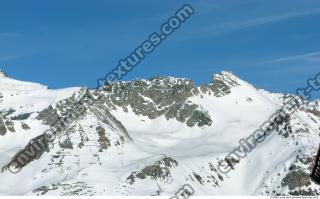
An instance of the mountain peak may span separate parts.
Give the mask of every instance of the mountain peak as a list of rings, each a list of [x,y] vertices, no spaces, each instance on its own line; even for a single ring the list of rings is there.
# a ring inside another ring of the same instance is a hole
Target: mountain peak
[[[109,90],[100,89],[96,90],[81,89],[55,90],[45,89],[42,85],[6,78],[0,78],[0,156],[0,195],[16,193],[25,193],[31,195],[174,195],[171,190],[179,190],[182,182],[188,182],[199,195],[247,194],[258,195],[287,195],[308,194],[319,195],[318,187],[308,175],[320,142],[320,101],[304,104],[290,115],[278,111],[285,101],[284,95],[258,91],[247,82],[237,77],[228,71],[222,71],[218,74],[212,75],[212,82],[198,87],[189,79],[169,77],[156,77],[150,80],[139,79],[115,82]],[[53,129],[57,136],[47,136],[48,128]],[[95,98],[94,101],[85,98],[86,94]],[[228,183],[233,183],[233,188],[229,188]],[[259,136],[259,143],[253,136]],[[251,175],[256,178],[252,184]],[[28,178],[28,184],[22,180]],[[243,186],[249,180],[249,186]]]
[[[4,70],[0,69],[0,77],[8,77],[6,73],[5,74]]]
[[[221,71],[221,72],[217,74],[213,74],[212,76],[213,80],[217,80],[229,82],[233,82],[233,84],[240,84],[240,83],[242,80],[231,72],[232,71]]]

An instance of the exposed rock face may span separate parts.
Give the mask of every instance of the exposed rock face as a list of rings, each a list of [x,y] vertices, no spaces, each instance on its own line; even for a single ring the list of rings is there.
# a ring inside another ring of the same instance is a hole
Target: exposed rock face
[[[68,149],[72,150],[73,149],[73,145],[71,140],[69,136],[67,135],[65,135],[63,141],[62,139],[59,143],[59,146],[63,149]]]
[[[11,108],[9,109],[5,109],[0,111],[0,115],[4,116],[2,117],[7,117],[13,113],[17,111]]]
[[[180,122],[186,123],[188,126],[192,127],[196,125],[200,127],[209,126],[212,124],[212,120],[209,115],[201,106],[191,103],[188,98],[199,95],[199,90],[191,80],[166,77],[156,77],[149,80],[135,80],[128,82],[118,82],[113,85],[112,91],[107,94],[104,99],[109,107],[114,109],[119,107],[126,111],[128,106],[130,106],[135,114],[140,115],[147,116],[151,119],[154,119],[163,115],[166,119],[175,119]]]
[[[3,100],[3,96],[0,92],[0,104]]]
[[[295,171],[289,172],[283,180],[282,182],[282,186],[288,186],[289,188],[289,190],[293,190],[297,188],[299,188],[305,186],[309,186],[311,184],[310,181],[310,176],[307,174],[299,170],[297,171]]]
[[[108,110],[109,109],[121,108],[127,112],[129,105],[137,116],[138,115],[148,116],[150,119],[154,119],[163,115],[166,119],[175,119],[180,122],[186,123],[190,127],[196,126],[200,127],[211,126],[213,121],[206,110],[199,105],[195,104],[188,100],[191,96],[197,96],[201,93],[213,92],[215,96],[219,97],[230,94],[230,88],[240,85],[233,76],[226,72],[220,74],[213,76],[213,82],[209,85],[203,85],[200,89],[196,87],[192,80],[180,78],[162,77],[155,77],[149,80],[134,80],[127,82],[116,82],[112,87],[111,91],[98,90],[91,93],[101,97],[99,101],[95,103],[95,107],[85,107],[98,116],[98,112],[102,112],[110,117],[112,117]],[[63,117],[67,114],[68,108],[72,107],[76,102],[76,95],[71,97],[58,103],[55,107],[51,106],[40,113],[37,118],[44,121],[47,125],[52,125],[52,121],[58,117]],[[18,119],[23,118],[24,115],[17,118]]]
[[[62,123],[64,124],[68,123],[69,125],[87,117],[91,115],[95,117],[100,121],[106,124],[115,128],[119,128],[123,133],[129,140],[131,139],[127,131],[123,125],[109,112],[109,107],[105,105],[105,102],[102,95],[97,91],[90,91],[87,89],[83,89],[76,93],[71,97],[61,101],[53,106],[53,104],[44,110],[40,112],[37,118],[42,121],[46,124],[52,127],[62,126],[62,131],[65,130],[63,125],[58,125]],[[99,95],[100,99],[93,101],[92,100],[93,104],[88,104],[88,100],[84,100],[81,96],[85,96],[84,95],[88,96]],[[76,113],[73,109],[77,108],[81,108],[80,114]],[[66,118],[70,121],[66,122],[60,122]],[[75,113],[71,118],[70,113]]]
[[[61,191],[61,196],[81,196],[85,195],[87,196],[91,196],[95,195],[95,193],[93,187],[89,187],[86,183],[82,182],[75,182],[70,184],[68,183],[59,183],[53,184],[49,186],[44,186],[37,189],[32,192],[39,196],[44,195],[49,191],[53,191],[57,190]]]
[[[319,191],[315,189],[311,189],[310,187],[306,190],[299,190],[291,191],[290,190],[289,195],[294,196],[317,196],[319,195]]]
[[[109,140],[106,135],[106,132],[104,128],[100,126],[99,125],[96,129],[99,136],[99,141],[98,139],[100,146],[100,150],[98,151],[102,152],[104,150],[108,149],[111,145]]]
[[[24,130],[26,130],[30,129],[29,125],[23,122],[22,121],[21,126]]]
[[[11,117],[11,120],[25,120],[29,118],[31,114],[32,113],[23,113],[25,114],[16,115],[18,116]]]
[[[1,116],[0,119],[0,135],[5,135],[7,133],[7,129],[3,120]]]
[[[136,178],[143,179],[147,179],[145,178],[149,177],[153,179],[159,179],[166,180],[170,175],[170,168],[178,166],[178,162],[175,160],[169,157],[166,157],[159,161],[158,161],[153,165],[148,166],[144,168],[140,171],[134,172],[127,178],[127,182],[131,184],[133,184],[134,183]]]
[[[312,110],[308,110],[309,112],[320,118],[320,111],[319,111],[315,109],[310,109]]]
[[[228,72],[221,72],[223,73],[213,75],[213,81],[209,86],[209,87],[216,97],[221,97],[227,95],[231,93],[231,88],[238,86],[239,86],[239,84],[236,79],[231,76]]]
[[[193,173],[194,176],[198,182],[202,185],[204,184],[204,180],[202,178],[199,174]]]
[[[311,174],[311,178],[317,183],[320,184],[320,149],[319,147],[317,154],[315,158],[314,165],[314,167]]]
[[[14,132],[15,132],[14,123],[10,120],[6,120],[5,123],[6,126],[9,131]]]
[[[8,131],[11,132],[15,132],[14,123],[9,119],[3,116],[0,116],[0,136],[1,136],[5,135]]]

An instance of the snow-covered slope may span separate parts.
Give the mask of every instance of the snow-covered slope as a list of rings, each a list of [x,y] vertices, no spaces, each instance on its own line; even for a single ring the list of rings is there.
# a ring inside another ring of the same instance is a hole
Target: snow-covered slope
[[[185,184],[190,184],[195,190],[195,195],[274,195],[278,194],[303,195],[319,195],[319,187],[310,180],[309,176],[320,139],[320,110],[319,101],[303,103],[298,111],[288,116],[285,120],[280,122],[264,142],[260,143],[244,158],[233,162],[233,169],[226,174],[219,171],[218,166],[239,144],[239,140],[247,138],[284,104],[284,100],[293,96],[259,90],[230,73],[224,71],[219,74],[212,75],[212,83],[198,87],[190,80],[170,77],[156,77],[149,80],[135,80],[115,83],[111,90],[89,90],[77,88],[51,90],[42,85],[14,80],[4,76],[0,77],[0,167],[5,167],[0,174],[0,194],[7,195],[172,195]],[[12,174],[5,166],[14,161],[30,147],[37,136],[41,136],[45,130],[50,128],[55,120],[62,117],[77,104],[77,96],[84,92],[101,96],[93,105],[84,104],[86,111],[61,132],[49,146],[35,154],[18,173]]]

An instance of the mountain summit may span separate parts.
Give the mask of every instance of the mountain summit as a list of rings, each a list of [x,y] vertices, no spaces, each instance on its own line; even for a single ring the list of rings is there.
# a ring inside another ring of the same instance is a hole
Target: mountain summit
[[[7,75],[1,68],[0,71],[0,77],[7,77]]]
[[[249,83],[242,80],[230,72],[224,71],[218,74],[213,74],[211,82],[197,87],[191,79],[168,77],[155,77],[148,80],[140,79],[129,81],[121,81],[114,83],[111,89],[103,89],[93,90],[85,88],[72,88],[52,90],[43,85],[15,80],[10,78],[0,78],[0,167],[3,168],[0,174],[0,194],[9,195],[123,195],[174,195],[184,184],[188,184],[194,188],[196,195],[319,195],[319,187],[309,177],[313,167],[313,159],[317,152],[320,139],[320,106],[319,101],[301,103],[299,110],[289,115],[275,126],[269,136],[265,140],[249,150],[242,143],[289,99],[295,99],[295,96],[269,92],[256,88]],[[84,109],[81,115],[72,119],[70,123],[60,130],[54,140],[44,148],[35,144],[49,128],[54,126],[56,122],[64,120],[79,103],[79,99],[84,93],[99,97],[92,103],[81,103]],[[233,159],[228,160],[233,170],[227,173],[220,172],[219,165],[233,152]],[[19,173],[11,173],[7,166],[21,161]]]

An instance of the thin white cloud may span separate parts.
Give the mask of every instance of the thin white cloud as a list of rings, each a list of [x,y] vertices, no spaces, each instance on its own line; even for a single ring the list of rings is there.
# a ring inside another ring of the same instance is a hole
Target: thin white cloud
[[[15,59],[21,57],[19,56],[11,55],[13,56],[0,56],[0,62],[3,62]]]
[[[203,33],[211,33],[211,35],[215,35],[227,32],[253,27],[270,23],[277,22],[293,18],[312,15],[319,14],[320,14],[320,9],[312,9],[308,10],[300,11],[286,13],[276,14],[271,15],[267,16],[260,16],[245,20],[241,20],[227,23],[216,26],[214,26],[211,28],[205,27],[207,28],[200,29],[196,32]]]
[[[3,37],[17,37],[22,36],[18,33],[12,32],[0,32],[0,38]]]
[[[19,59],[27,56],[31,56],[35,54],[35,51],[28,49],[28,51],[23,51],[17,52],[10,54],[9,53],[5,55],[0,55],[0,63],[3,62]]]
[[[320,62],[320,51],[316,51],[318,52],[307,53],[298,55],[284,57],[275,59],[265,62],[263,63],[265,64],[276,63],[283,62],[298,61],[315,62]]]

